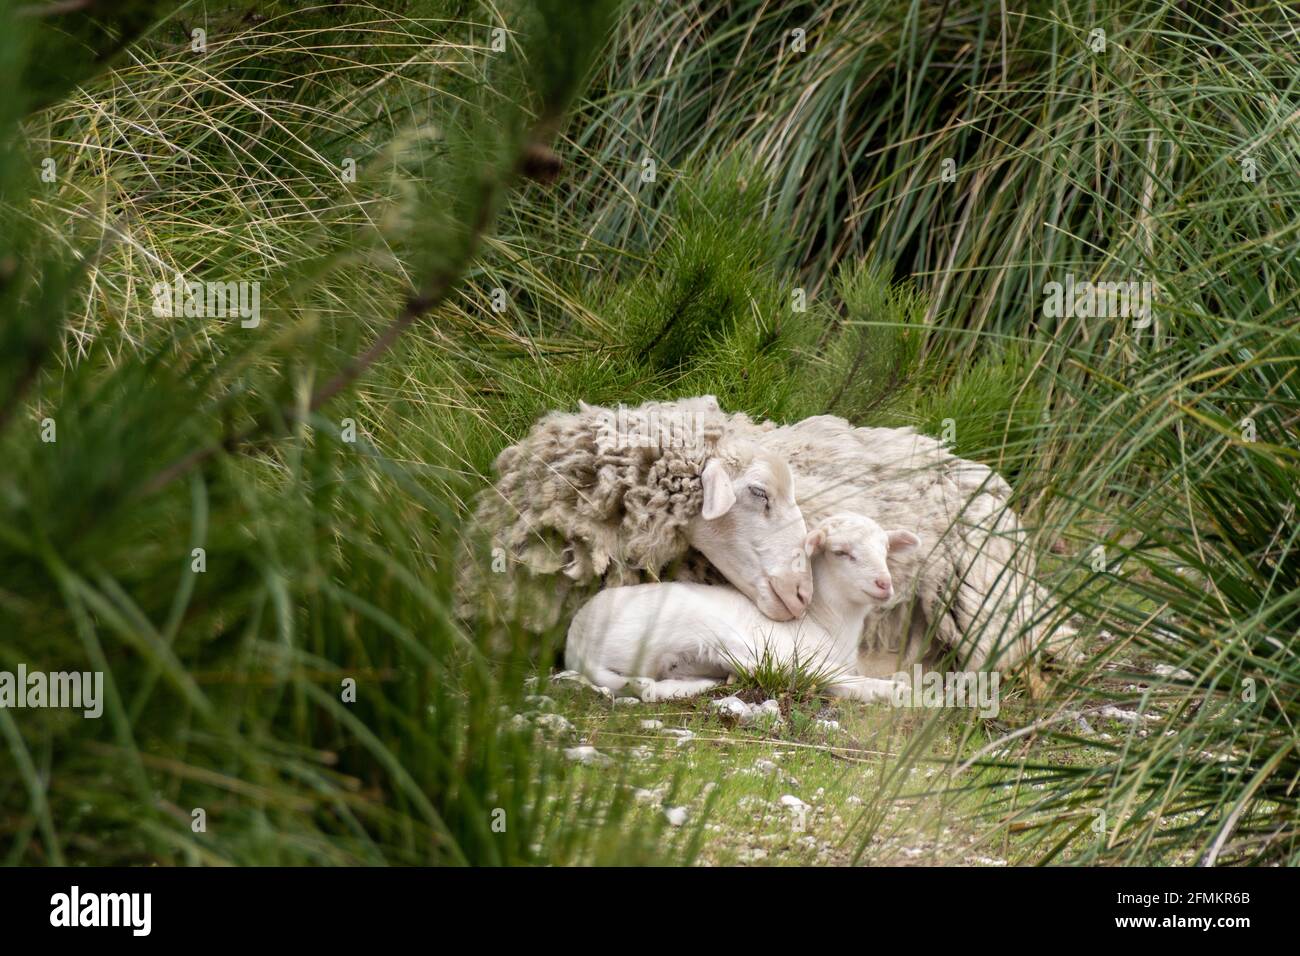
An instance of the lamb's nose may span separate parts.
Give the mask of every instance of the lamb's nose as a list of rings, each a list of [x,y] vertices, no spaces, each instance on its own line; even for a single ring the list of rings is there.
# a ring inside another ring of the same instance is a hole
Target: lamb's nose
[[[875,587],[876,587],[882,591],[888,593],[892,591],[892,581],[888,578],[877,578],[874,582]]]
[[[796,595],[801,604],[805,609],[810,603],[812,595],[812,587],[807,583],[801,582],[796,589]]]

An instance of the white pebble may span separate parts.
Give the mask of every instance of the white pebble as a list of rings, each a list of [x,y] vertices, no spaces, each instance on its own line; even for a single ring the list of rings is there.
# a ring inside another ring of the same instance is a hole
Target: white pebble
[[[611,758],[601,753],[591,746],[587,745],[564,749],[566,759],[584,764],[600,766],[606,766],[613,763]]]
[[[546,730],[554,736],[562,736],[571,734],[575,731],[572,723],[562,715],[558,714],[547,713],[538,715],[535,719],[536,724]]]
[[[751,714],[751,706],[735,696],[731,696],[713,700],[709,704],[710,710],[717,712],[723,716],[742,721]]]

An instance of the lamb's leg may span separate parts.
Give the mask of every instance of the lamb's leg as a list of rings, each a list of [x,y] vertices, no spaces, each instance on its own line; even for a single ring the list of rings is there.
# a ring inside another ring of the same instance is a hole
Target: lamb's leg
[[[649,678],[632,678],[627,681],[626,688],[646,702],[695,696],[720,685],[723,680],[710,678],[669,679],[657,681]]]
[[[909,686],[903,682],[865,677],[843,677],[827,686],[827,690],[832,696],[848,698],[868,703],[883,702],[888,703],[896,700],[896,694],[900,694]]]
[[[614,694],[626,687],[632,679],[610,669],[602,667],[593,667],[586,675],[593,685],[597,687],[604,687]],[[584,674],[587,668],[583,668]]]

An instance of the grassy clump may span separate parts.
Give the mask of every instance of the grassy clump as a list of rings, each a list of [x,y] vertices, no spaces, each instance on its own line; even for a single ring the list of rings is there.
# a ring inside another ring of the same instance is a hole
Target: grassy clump
[[[829,664],[819,657],[809,660],[800,658],[797,652],[789,659],[772,653],[766,646],[756,661],[749,662],[732,659],[729,662],[736,676],[735,691],[761,700],[774,699],[785,701],[787,708],[791,701],[807,702],[822,695],[828,684],[843,674],[843,668]]]

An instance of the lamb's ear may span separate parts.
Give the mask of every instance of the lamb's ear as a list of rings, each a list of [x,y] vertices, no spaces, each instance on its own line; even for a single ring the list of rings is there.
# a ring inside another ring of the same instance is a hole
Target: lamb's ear
[[[919,546],[921,542],[919,537],[911,531],[903,530],[888,531],[888,553],[892,555],[904,554],[911,551]]]
[[[701,475],[704,499],[701,515],[706,520],[713,520],[727,513],[735,503],[736,497],[731,479],[721,459],[713,458],[708,461]]]
[[[827,538],[827,531],[823,528],[818,528],[807,535],[804,542],[804,550],[808,557],[812,557],[816,555],[824,549]]]

